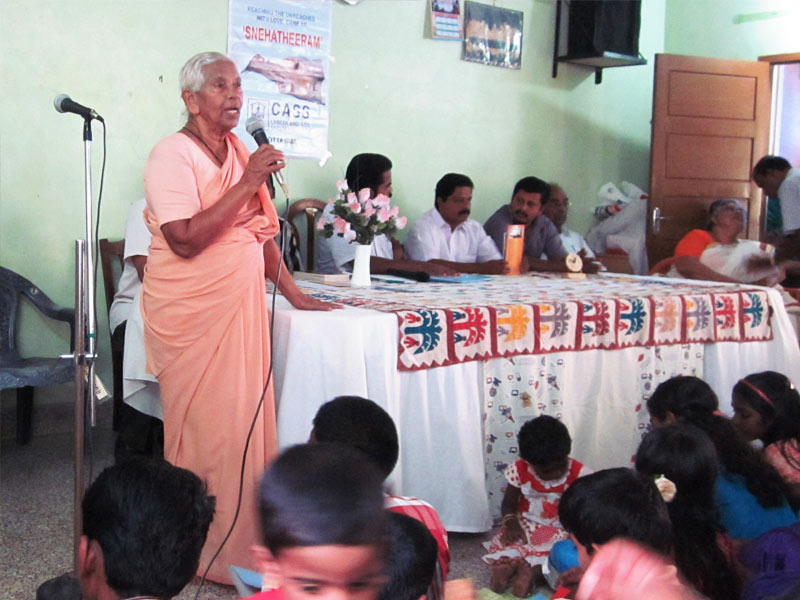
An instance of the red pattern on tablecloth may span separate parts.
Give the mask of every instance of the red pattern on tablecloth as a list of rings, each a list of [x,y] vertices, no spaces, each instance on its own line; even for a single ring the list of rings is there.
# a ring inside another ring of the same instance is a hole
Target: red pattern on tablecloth
[[[772,339],[769,298],[765,289],[725,284],[703,285],[693,281],[621,276],[569,279],[553,275],[539,274],[535,276],[494,277],[489,281],[465,284],[387,284],[365,289],[313,287],[312,295],[326,300],[397,314],[399,328],[398,370],[416,370],[468,361],[527,354],[724,341],[755,341]]]

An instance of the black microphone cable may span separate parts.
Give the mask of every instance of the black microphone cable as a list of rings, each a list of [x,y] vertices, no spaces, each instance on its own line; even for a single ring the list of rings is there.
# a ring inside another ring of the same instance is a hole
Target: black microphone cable
[[[287,232],[281,233],[280,259],[276,276],[274,282],[271,301],[269,326],[270,344],[270,362],[266,380],[249,429],[242,455],[236,507],[232,523],[225,536],[209,562],[202,576],[193,600],[198,600],[200,592],[204,585],[208,574],[212,566],[230,537],[237,522],[240,513],[243,493],[243,484],[247,454],[257,420],[262,408],[265,396],[271,381],[274,363],[273,359],[274,343],[274,338],[273,334],[274,328],[276,297],[284,263],[283,259],[286,245]],[[285,183],[281,182],[280,186],[285,196],[284,221],[288,216],[288,211],[290,202],[288,188]],[[264,243],[271,243],[272,240],[268,240]]]
[[[98,322],[97,313],[97,278],[99,258],[99,228],[106,167],[107,149],[107,134],[105,121],[101,119],[97,119],[101,122],[103,129],[103,154],[96,216],[95,221],[94,244],[94,263],[93,267],[94,275],[93,279],[94,285],[94,289],[90,291],[94,298],[94,319],[96,327]],[[84,409],[84,426],[85,438],[87,441],[88,461],[89,471],[85,482],[91,482],[93,479],[94,465],[94,438],[92,434],[90,411]],[[95,356],[93,359],[96,369],[98,349],[97,329],[95,332]],[[94,386],[94,381],[89,381],[88,386]]]

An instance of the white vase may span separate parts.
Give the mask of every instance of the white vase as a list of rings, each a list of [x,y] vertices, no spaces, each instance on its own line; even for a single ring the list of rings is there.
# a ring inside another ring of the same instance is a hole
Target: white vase
[[[355,250],[355,256],[350,283],[351,287],[371,287],[370,268],[370,258],[371,244],[357,244]]]

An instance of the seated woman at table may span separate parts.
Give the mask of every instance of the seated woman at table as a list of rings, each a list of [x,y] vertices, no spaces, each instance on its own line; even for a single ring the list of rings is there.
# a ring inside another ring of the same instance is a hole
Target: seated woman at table
[[[653,268],[653,272],[675,277],[737,283],[750,283],[769,286],[776,285],[785,278],[787,269],[800,270],[800,263],[790,260],[777,265],[774,260],[774,247],[752,240],[738,239],[745,227],[745,212],[738,200],[725,198],[717,200],[710,205],[707,228],[692,230],[678,242],[673,257],[660,262]]]

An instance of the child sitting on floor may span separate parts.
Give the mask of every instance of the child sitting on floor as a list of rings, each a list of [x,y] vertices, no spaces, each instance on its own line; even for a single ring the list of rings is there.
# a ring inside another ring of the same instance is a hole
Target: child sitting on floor
[[[387,522],[390,551],[387,556],[386,567],[387,582],[380,591],[379,600],[418,600],[422,597],[432,600],[434,595],[431,588],[436,570],[437,558],[437,542],[422,522],[406,515],[387,511]]]
[[[742,438],[747,441],[759,440],[764,444],[764,459],[773,466],[789,487],[791,501],[796,508],[800,502],[800,394],[787,377],[774,371],[766,371],[749,375],[737,383],[733,388],[732,401],[734,412],[732,424]]]
[[[654,428],[677,422],[693,424],[705,432],[715,447],[719,463],[719,473],[716,481],[715,502],[719,511],[722,525],[733,539],[742,541],[751,540],[774,528],[791,525],[798,520],[787,502],[788,488],[775,469],[764,460],[763,456],[739,437],[730,420],[715,413],[717,406],[716,395],[705,382],[694,377],[680,376],[660,383],[646,403]]]
[[[484,544],[489,552],[482,558],[491,566],[491,590],[501,594],[511,585],[513,594],[518,597],[528,597],[536,580],[541,577],[542,567],[554,543],[567,537],[558,517],[559,500],[566,489],[577,479],[589,472],[582,464],[569,457],[571,446],[571,438],[565,425],[553,417],[542,415],[524,424],[518,435],[520,459],[506,468],[504,474],[508,482],[501,505],[502,526],[491,541]]]
[[[383,506],[381,473],[361,452],[339,444],[307,444],[288,448],[270,466],[262,479],[259,495],[259,508],[264,546],[255,546],[252,551],[259,570],[265,577],[263,587],[269,590],[251,597],[260,600],[301,600],[311,597],[319,598],[336,597],[354,600],[375,600],[385,582],[384,566],[386,535],[385,513]]]
[[[675,563],[682,575],[700,592],[712,600],[726,600],[740,597],[741,586],[732,542],[723,529],[714,500],[715,483],[717,476],[717,457],[713,444],[703,430],[688,424],[676,424],[653,430],[644,437],[636,453],[635,462],[637,471],[654,479],[662,476],[671,482],[673,494],[665,498],[673,530]]]
[[[571,541],[575,544],[581,569],[585,571],[597,550],[613,540],[623,538],[636,542],[665,557],[671,556],[673,538],[671,525],[665,504],[652,478],[639,474],[629,468],[615,468],[600,471],[580,478],[564,492],[558,507],[559,518]],[[553,597],[564,597],[563,590],[559,590]]]
[[[362,451],[377,465],[385,479],[389,477],[396,465],[399,453],[399,444],[397,431],[391,416],[375,402],[358,396],[339,396],[321,406],[314,418],[309,442],[331,442],[344,444]],[[437,596],[443,592],[443,583],[447,578],[450,560],[447,532],[436,511],[430,504],[417,498],[385,494],[384,507],[388,510],[409,516],[421,522],[426,526],[437,541],[439,566],[435,578],[434,586]]]

